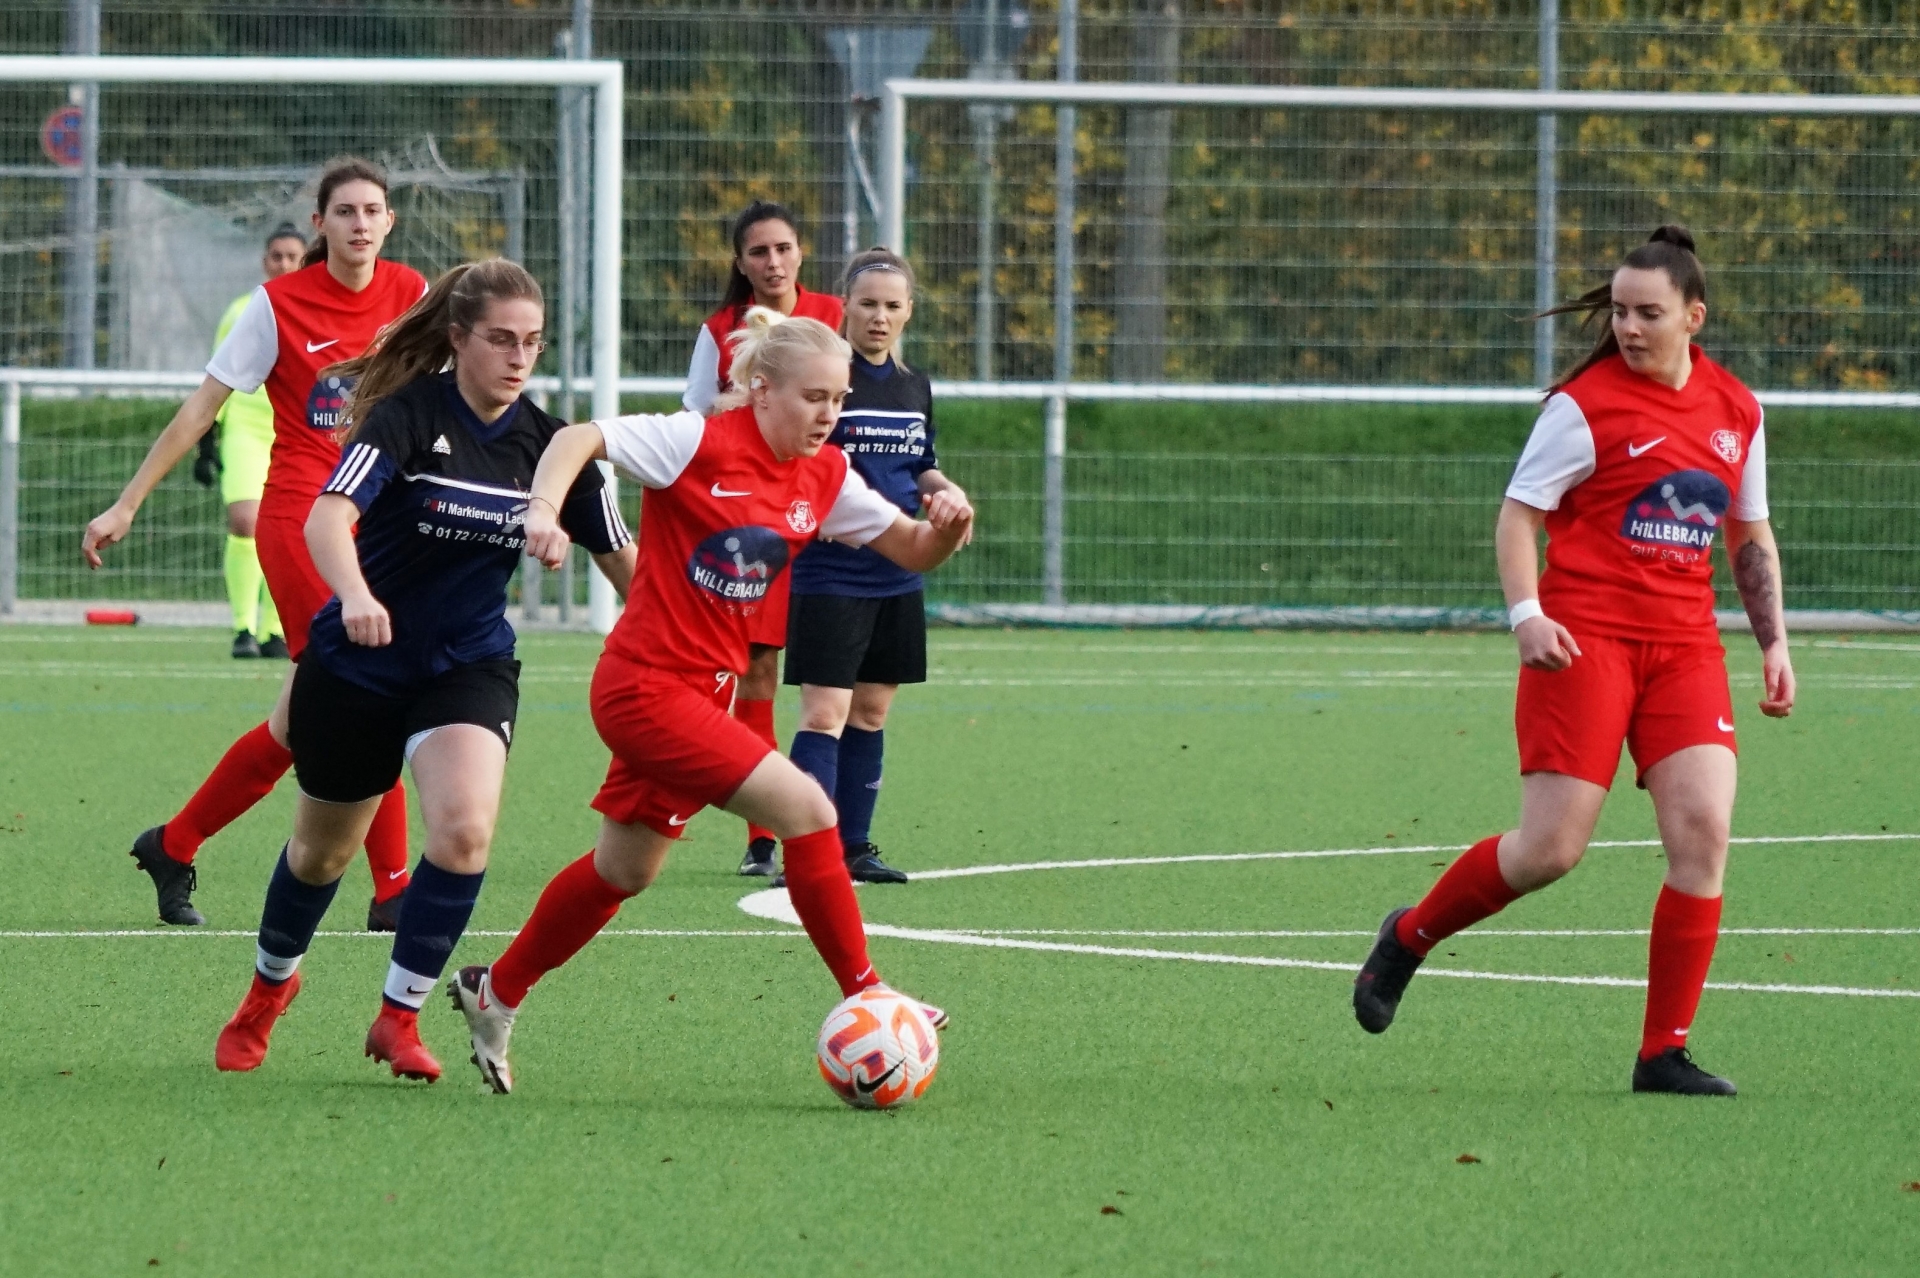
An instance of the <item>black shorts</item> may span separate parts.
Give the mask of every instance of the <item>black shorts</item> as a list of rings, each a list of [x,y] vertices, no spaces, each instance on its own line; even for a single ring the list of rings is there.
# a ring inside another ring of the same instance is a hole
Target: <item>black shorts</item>
[[[451,724],[473,724],[491,731],[510,747],[517,714],[519,662],[515,660],[484,662],[457,667],[433,679],[405,698],[380,695],[334,674],[311,657],[296,667],[289,708],[289,741],[300,791],[313,799],[336,803],[355,803],[388,793],[399,779],[417,736]]]
[[[789,604],[788,642],[784,679],[785,684],[851,688],[856,682],[894,685],[926,682],[926,629],[923,591],[877,598],[794,593]]]

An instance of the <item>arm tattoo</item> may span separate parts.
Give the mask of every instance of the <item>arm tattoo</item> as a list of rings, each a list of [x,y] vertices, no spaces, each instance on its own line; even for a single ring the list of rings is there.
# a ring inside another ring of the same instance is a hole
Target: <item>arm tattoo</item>
[[[1774,560],[1760,544],[1750,540],[1740,547],[1732,565],[1734,578],[1757,643],[1764,650],[1781,637],[1777,616],[1781,603],[1779,574]]]

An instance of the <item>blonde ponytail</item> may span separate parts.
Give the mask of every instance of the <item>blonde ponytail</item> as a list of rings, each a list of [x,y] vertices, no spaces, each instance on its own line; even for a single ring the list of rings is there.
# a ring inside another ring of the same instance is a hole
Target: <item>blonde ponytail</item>
[[[716,413],[745,405],[756,379],[775,384],[784,382],[805,359],[825,355],[847,363],[853,357],[850,345],[825,324],[810,318],[785,316],[772,309],[758,306],[748,309],[742,327],[726,338],[732,349],[728,391],[715,400]]]

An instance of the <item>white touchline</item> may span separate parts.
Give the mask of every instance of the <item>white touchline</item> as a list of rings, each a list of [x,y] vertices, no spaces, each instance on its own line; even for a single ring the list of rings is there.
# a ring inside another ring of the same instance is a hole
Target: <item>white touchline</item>
[[[868,923],[865,930],[869,936],[988,948],[1351,973],[1357,963],[1100,945],[1027,939],[1030,934],[978,930],[920,929]],[[1048,870],[1380,855],[1460,850],[1457,844],[1303,851],[1096,859],[964,867],[918,872],[911,877],[920,880]],[[1645,989],[1644,978],[1507,973],[1429,966],[1423,971],[1441,977],[1527,983]],[[1707,982],[1708,990],[1884,998],[1920,998],[1920,990],[1740,982]],[[764,889],[741,898],[737,907],[752,917],[799,927],[799,920],[785,889]],[[1886,833],[1861,835],[1751,836],[1733,839],[1733,843],[1754,845],[1854,842],[1920,841],[1920,834]],[[1620,840],[1592,842],[1595,848],[1658,847],[1658,840]],[[1920,929],[1849,929],[1839,934],[1895,935],[1920,934]],[[1749,929],[1755,935],[1822,934],[1812,929]]]

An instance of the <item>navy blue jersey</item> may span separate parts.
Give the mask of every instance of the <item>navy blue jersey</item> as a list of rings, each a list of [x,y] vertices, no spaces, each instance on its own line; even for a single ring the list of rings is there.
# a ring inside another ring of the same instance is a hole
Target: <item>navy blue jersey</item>
[[[524,551],[523,523],[535,467],[549,440],[562,425],[523,397],[492,424],[482,424],[458,392],[451,373],[421,377],[376,404],[321,493],[346,496],[362,511],[355,538],[360,567],[370,590],[391,615],[392,643],[376,649],[347,639],[337,596],[313,620],[308,652],[334,674],[382,695],[404,696],[427,680],[459,665],[512,658],[515,635],[505,618],[507,584]],[[596,466],[587,466],[573,485],[559,514],[568,535],[594,553],[611,553],[631,540]]]
[[[877,367],[858,355],[852,361],[851,388],[830,441],[844,450],[852,466],[869,485],[911,517],[920,511],[919,477],[936,466],[931,388],[925,374],[899,367],[891,358]],[[923,589],[922,575],[903,569],[872,549],[821,540],[807,547],[792,564],[792,592],[882,599]]]

